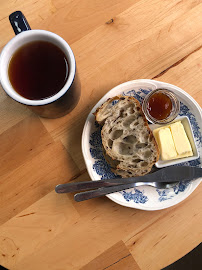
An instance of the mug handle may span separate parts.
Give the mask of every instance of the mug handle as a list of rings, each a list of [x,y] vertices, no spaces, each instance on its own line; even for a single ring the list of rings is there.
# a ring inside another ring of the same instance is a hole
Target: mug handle
[[[25,17],[21,11],[17,11],[13,12],[13,13],[9,15],[9,19],[12,27],[16,35],[24,31],[31,30],[31,28]]]

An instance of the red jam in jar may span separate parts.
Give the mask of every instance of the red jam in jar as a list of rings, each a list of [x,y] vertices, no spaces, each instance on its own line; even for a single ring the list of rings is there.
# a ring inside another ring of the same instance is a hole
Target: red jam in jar
[[[162,93],[154,93],[149,99],[148,101],[147,108],[149,114],[154,118],[158,120],[162,120],[167,118],[171,113],[172,109],[172,102],[171,100],[166,94]]]

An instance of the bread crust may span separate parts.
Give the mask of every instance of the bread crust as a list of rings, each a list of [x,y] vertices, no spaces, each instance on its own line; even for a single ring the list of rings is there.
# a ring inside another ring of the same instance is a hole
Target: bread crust
[[[140,176],[144,175],[150,172],[153,166],[159,159],[159,151],[158,146],[144,114],[142,111],[139,101],[133,97],[120,95],[109,99],[98,108],[94,114],[97,122],[102,125],[103,125],[101,133],[105,159],[111,166],[113,172],[123,177]]]

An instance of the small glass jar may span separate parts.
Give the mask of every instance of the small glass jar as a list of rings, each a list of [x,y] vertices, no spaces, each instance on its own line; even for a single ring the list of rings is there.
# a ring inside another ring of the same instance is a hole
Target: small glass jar
[[[178,115],[180,111],[180,103],[178,99],[175,94],[171,91],[166,89],[157,89],[152,91],[145,97],[145,98],[143,102],[142,107],[144,113],[148,121],[155,124],[166,124],[174,120]]]

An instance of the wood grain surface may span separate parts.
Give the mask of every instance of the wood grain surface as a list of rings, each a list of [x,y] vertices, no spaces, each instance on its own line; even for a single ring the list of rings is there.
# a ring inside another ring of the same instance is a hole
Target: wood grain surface
[[[75,270],[79,269],[86,270],[124,270],[158,270],[176,261],[197,246],[202,241],[202,189],[201,185],[184,201],[173,207],[163,210],[151,212],[127,208],[118,205],[106,198],[101,198],[78,203],[73,200],[73,194],[57,195],[54,190],[55,185],[71,181],[89,180],[81,150],[81,134],[87,115],[100,98],[113,87],[125,81],[139,79],[154,79],[177,85],[186,91],[202,106],[202,0],[126,0],[122,1],[110,0],[39,0],[0,0],[0,49],[15,35],[8,21],[9,14],[20,9],[27,18],[32,29],[45,29],[60,35],[70,44],[75,55],[81,82],[81,97],[78,105],[70,114],[58,119],[42,119],[33,114],[29,109],[14,101],[0,88],[0,265],[15,270],[47,270]]]

